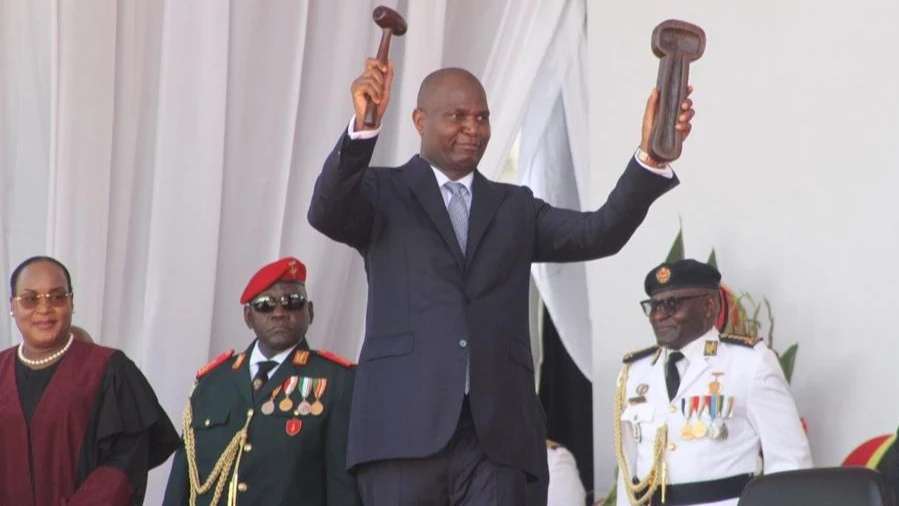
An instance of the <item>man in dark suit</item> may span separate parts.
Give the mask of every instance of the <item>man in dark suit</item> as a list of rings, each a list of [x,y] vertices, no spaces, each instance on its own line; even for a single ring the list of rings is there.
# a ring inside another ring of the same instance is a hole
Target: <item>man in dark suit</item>
[[[349,362],[328,352],[310,350],[305,337],[313,318],[313,306],[305,290],[306,268],[298,259],[288,257],[263,267],[250,281],[241,298],[246,323],[258,337],[243,353],[234,356],[230,350],[199,371],[184,417],[183,445],[176,452],[164,500],[164,506],[208,505],[213,506],[240,504],[274,506],[352,506],[361,504],[355,480],[346,470],[346,447],[350,403],[353,386],[353,368]]]
[[[400,505],[525,505],[527,481],[546,476],[545,420],[535,392],[528,326],[528,287],[531,263],[582,261],[612,255],[622,248],[644,218],[651,203],[678,182],[667,167],[646,167],[654,162],[644,154],[644,166],[633,159],[606,203],[599,211],[585,213],[555,208],[534,197],[528,188],[488,181],[476,168],[490,137],[489,112],[483,87],[474,75],[462,69],[442,69],[428,76],[421,85],[413,121],[421,137],[421,153],[399,168],[369,168],[378,131],[365,131],[362,119],[368,97],[378,105],[377,127],[389,103],[393,66],[369,59],[363,74],[351,85],[356,115],[328,158],[315,187],[308,215],[311,225],[331,238],[354,247],[363,256],[368,278],[367,325],[351,412],[348,465],[356,471],[365,506]],[[647,106],[641,146],[645,153],[657,97],[655,91]],[[687,99],[677,127],[682,134],[688,133],[693,112]]]

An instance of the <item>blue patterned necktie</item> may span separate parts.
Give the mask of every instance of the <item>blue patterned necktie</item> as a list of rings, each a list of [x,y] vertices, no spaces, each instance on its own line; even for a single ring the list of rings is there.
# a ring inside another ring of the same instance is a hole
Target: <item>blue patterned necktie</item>
[[[469,192],[467,187],[463,184],[458,182],[451,181],[443,184],[452,195],[447,206],[448,213],[461,251],[464,257],[466,253],[469,223],[469,211],[467,199]],[[470,354],[466,354],[466,366],[464,391],[467,395],[470,390]]]
[[[459,245],[463,255],[466,253],[468,234],[469,220],[469,212],[466,198],[469,192],[466,186],[461,183],[451,181],[443,184],[452,196],[447,206],[448,213]]]

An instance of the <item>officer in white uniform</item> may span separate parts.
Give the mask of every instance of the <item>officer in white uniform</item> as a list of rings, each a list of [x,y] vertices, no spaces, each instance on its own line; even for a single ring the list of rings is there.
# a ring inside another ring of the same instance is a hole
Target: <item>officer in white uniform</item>
[[[758,338],[717,334],[714,325],[720,308],[719,287],[721,275],[714,267],[690,259],[659,265],[646,276],[645,289],[651,299],[641,302],[656,334],[657,345],[625,356],[616,391],[615,443],[619,469],[617,505],[642,504],[735,506],[743,488],[754,475],[812,467],[808,442],[793,399],[775,354]]]

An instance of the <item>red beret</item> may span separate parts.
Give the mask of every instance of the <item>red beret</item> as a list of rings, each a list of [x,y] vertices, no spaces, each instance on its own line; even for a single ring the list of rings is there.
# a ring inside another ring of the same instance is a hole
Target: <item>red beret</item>
[[[240,299],[240,304],[247,304],[254,298],[279,281],[295,281],[304,283],[306,279],[306,267],[302,262],[295,258],[291,257],[286,257],[264,266],[252,277],[243,292]]]

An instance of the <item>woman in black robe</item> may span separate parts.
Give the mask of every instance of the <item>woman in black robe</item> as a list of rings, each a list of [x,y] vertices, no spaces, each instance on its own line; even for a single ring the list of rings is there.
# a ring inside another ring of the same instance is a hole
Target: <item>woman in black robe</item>
[[[33,257],[20,264],[11,275],[10,311],[23,337],[21,345],[0,352],[0,506],[72,506],[85,505],[126,506],[143,504],[148,471],[164,462],[178,446],[179,437],[146,379],[133,362],[120,351],[76,339],[72,332],[73,293],[69,271],[57,260],[47,257]]]

